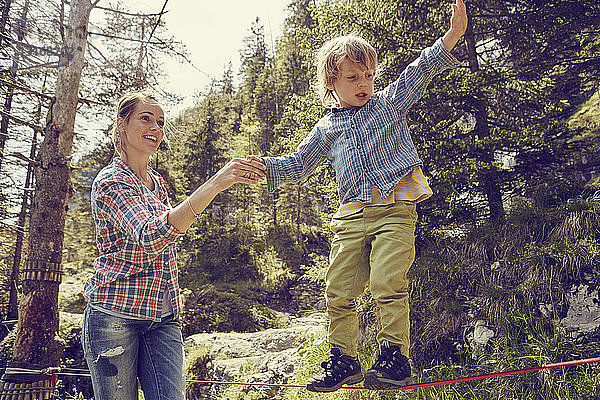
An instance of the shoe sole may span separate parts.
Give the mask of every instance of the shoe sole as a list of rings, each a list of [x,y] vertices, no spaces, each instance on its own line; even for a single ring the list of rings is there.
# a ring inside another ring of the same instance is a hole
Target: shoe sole
[[[364,381],[363,386],[368,389],[373,390],[382,390],[390,388],[398,388],[407,386],[413,384],[412,377],[407,377],[402,380],[395,380],[381,377],[376,374],[376,372],[372,372],[368,371],[364,377]]]
[[[363,373],[359,373],[348,377],[338,384],[330,387],[316,386],[312,384],[309,384],[306,386],[307,390],[315,392],[331,392],[335,391],[339,389],[345,385],[352,385],[363,381]]]

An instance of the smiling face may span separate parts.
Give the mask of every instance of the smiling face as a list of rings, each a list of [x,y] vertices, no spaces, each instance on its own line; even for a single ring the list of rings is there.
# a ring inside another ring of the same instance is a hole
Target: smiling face
[[[148,158],[156,152],[164,136],[164,113],[161,106],[153,100],[150,99],[146,100],[138,100],[134,109],[127,120],[120,118],[118,124],[124,135],[120,135],[123,139],[123,147],[128,159],[133,158]]]
[[[346,108],[358,107],[362,106],[372,97],[374,89],[374,69],[371,69],[362,64],[353,62],[346,57],[340,62],[339,71],[332,85],[328,85],[328,89],[333,91],[340,103],[341,107]]]

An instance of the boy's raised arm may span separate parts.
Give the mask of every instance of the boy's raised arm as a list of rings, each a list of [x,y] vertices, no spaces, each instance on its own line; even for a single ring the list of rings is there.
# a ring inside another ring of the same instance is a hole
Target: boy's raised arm
[[[465,33],[468,21],[466,6],[463,0],[456,0],[456,4],[452,4],[452,12],[450,24],[450,28],[441,39],[445,47],[450,52],[464,33]]]

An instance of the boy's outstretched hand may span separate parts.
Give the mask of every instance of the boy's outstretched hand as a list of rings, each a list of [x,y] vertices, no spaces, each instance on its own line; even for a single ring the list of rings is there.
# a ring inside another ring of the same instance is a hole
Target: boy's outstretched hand
[[[450,51],[456,44],[460,38],[465,32],[467,27],[468,19],[467,15],[466,6],[463,0],[456,0],[456,4],[452,4],[452,14],[450,24],[450,28],[443,37],[442,40],[447,50]]]
[[[452,4],[452,14],[450,24],[450,30],[456,34],[460,37],[465,33],[467,26],[468,19],[467,15],[466,6],[463,0],[456,0],[456,4]]]

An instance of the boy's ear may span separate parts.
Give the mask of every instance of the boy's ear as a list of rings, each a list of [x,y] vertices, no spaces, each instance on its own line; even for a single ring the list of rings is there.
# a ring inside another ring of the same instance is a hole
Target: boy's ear
[[[334,83],[337,78],[332,78],[334,79],[331,79],[329,83],[326,86],[327,89],[333,92],[334,90],[335,92],[334,87]]]

